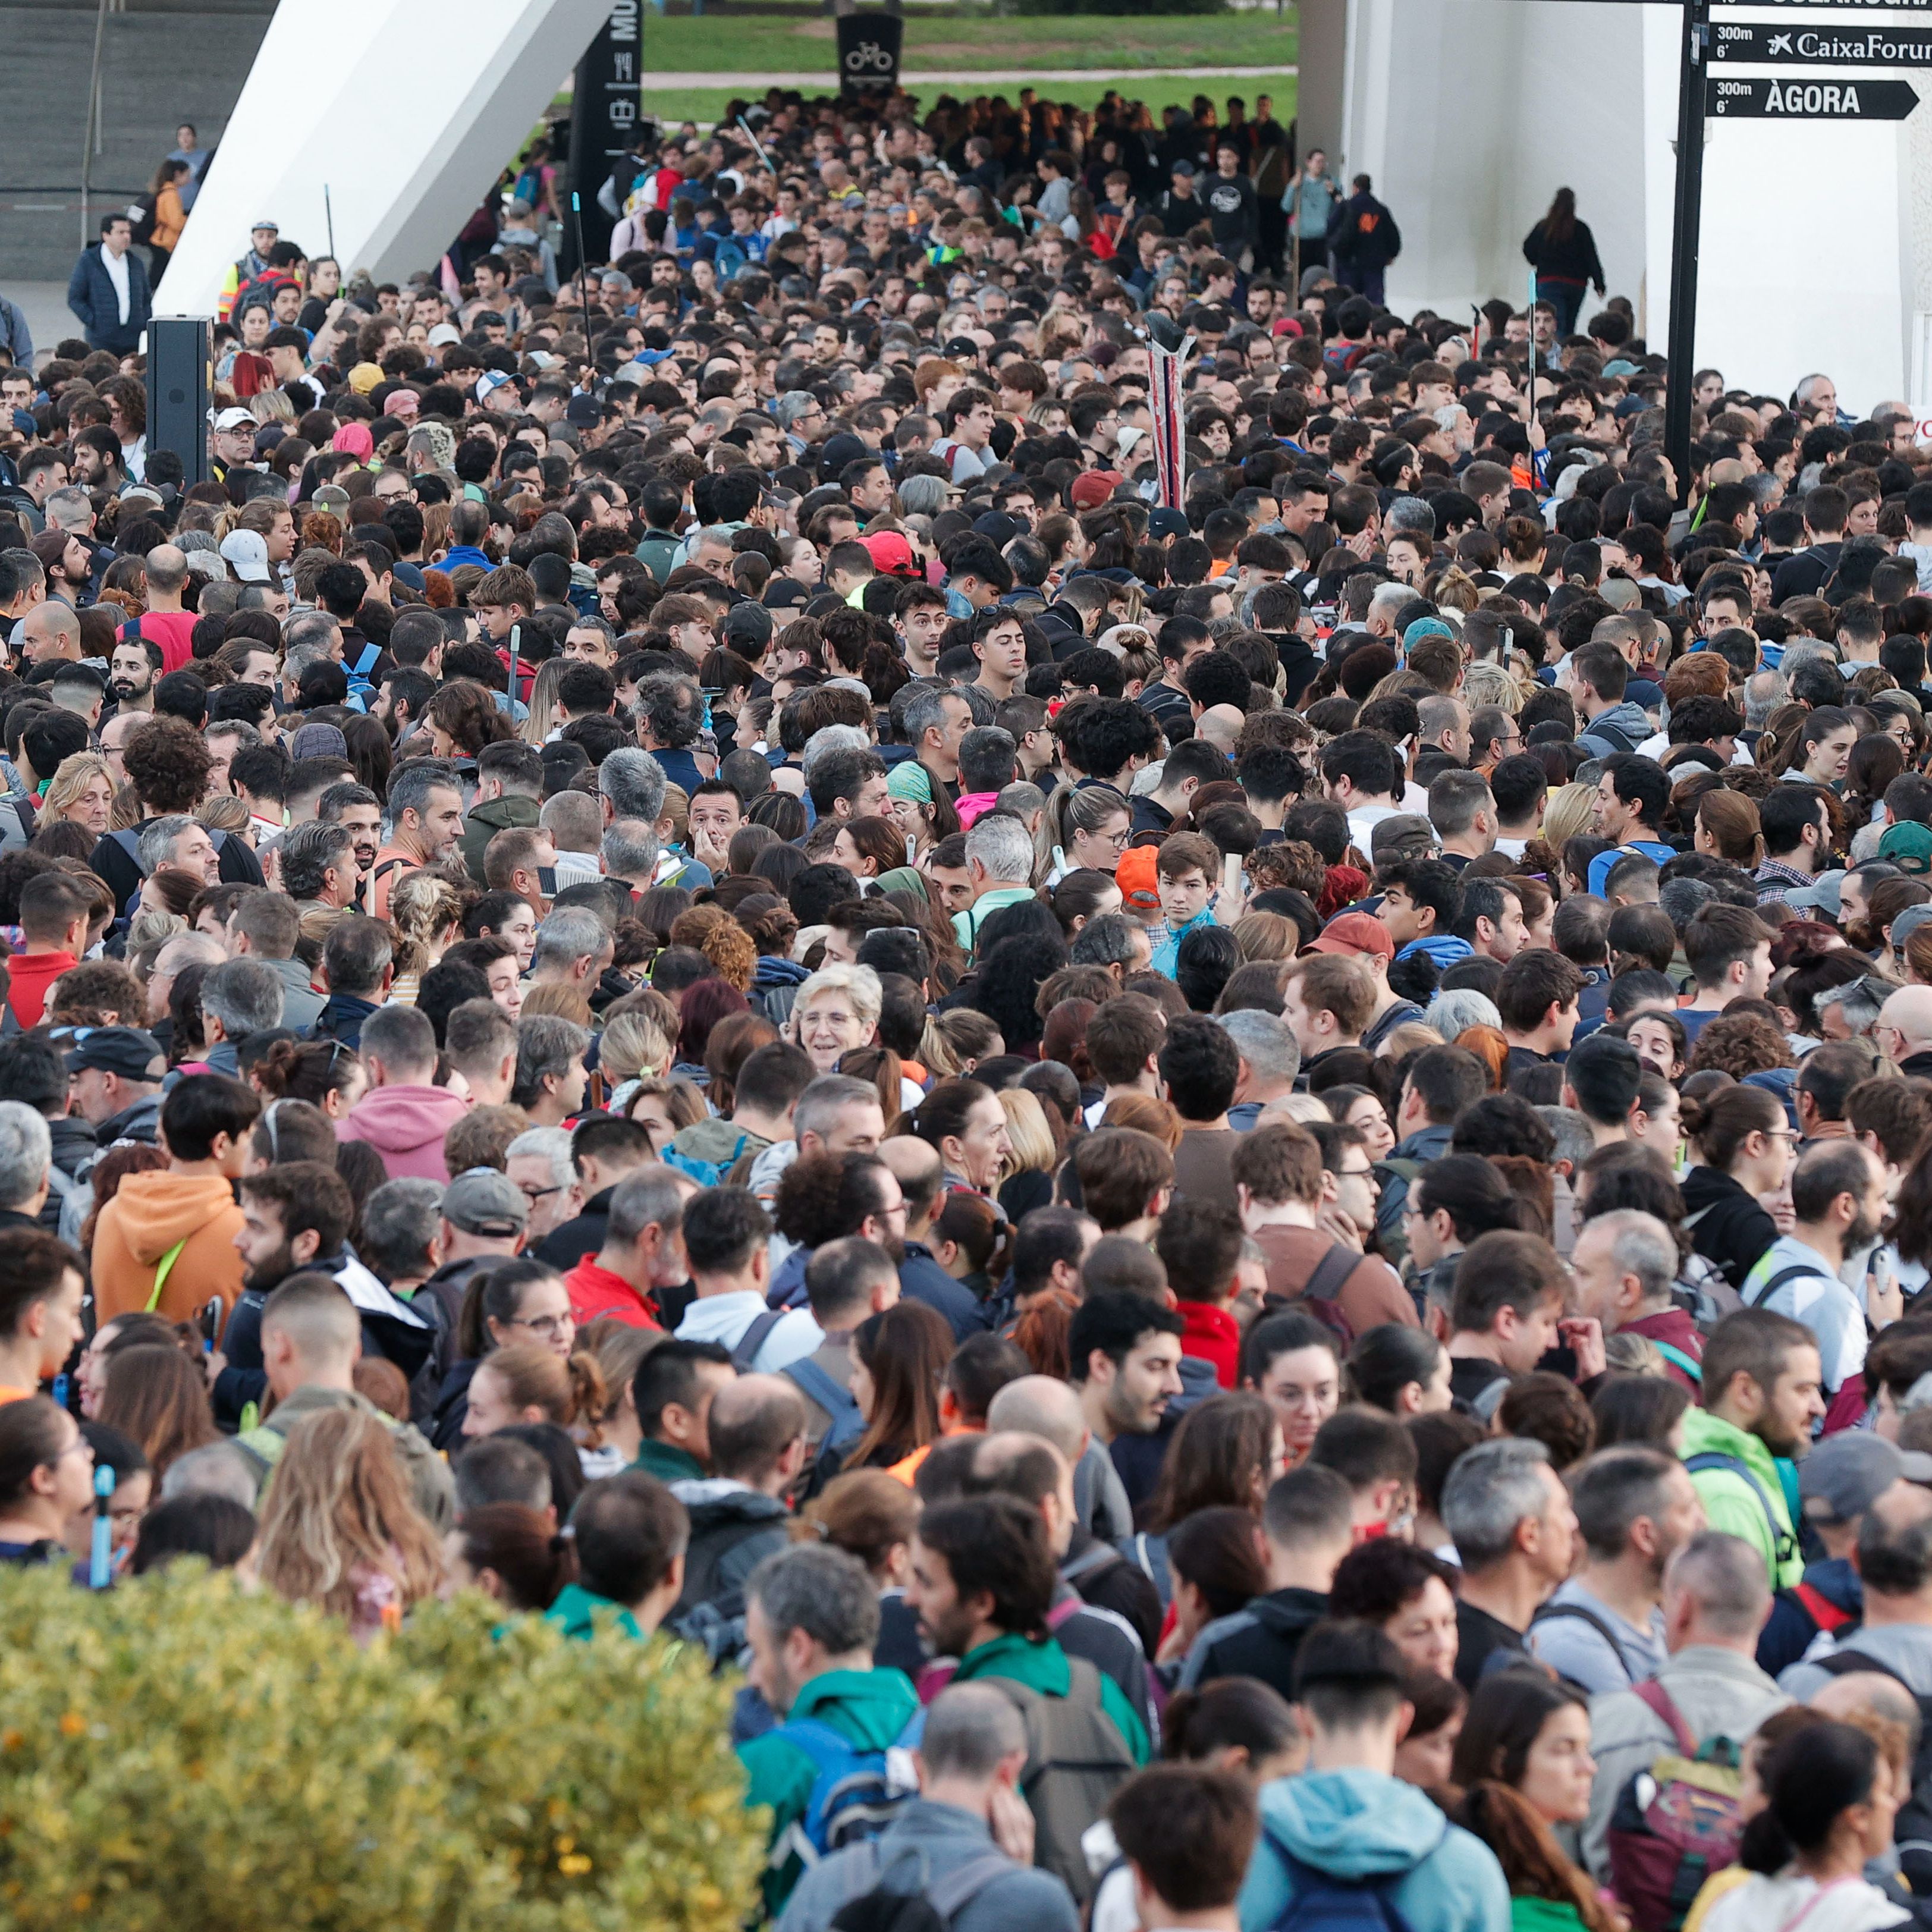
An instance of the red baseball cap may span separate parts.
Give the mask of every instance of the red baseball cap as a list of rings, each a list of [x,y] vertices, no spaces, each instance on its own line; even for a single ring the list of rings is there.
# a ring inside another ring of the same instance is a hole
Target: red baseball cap
[[[921,574],[907,538],[895,531],[880,531],[860,539],[869,554],[875,570],[881,574],[910,578]]]
[[[1312,951],[1357,957],[1368,955],[1391,961],[1397,949],[1388,926],[1379,918],[1364,913],[1348,913],[1334,920],[1309,949]]]
[[[1125,480],[1121,472],[1111,469],[1085,472],[1075,479],[1070,490],[1070,500],[1076,509],[1095,509],[1108,501],[1117,488]]]

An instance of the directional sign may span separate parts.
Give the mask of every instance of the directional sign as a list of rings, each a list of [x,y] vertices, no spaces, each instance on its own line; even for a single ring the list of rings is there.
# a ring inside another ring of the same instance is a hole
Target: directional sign
[[[1775,76],[1731,77],[1728,75],[1706,81],[1706,105],[1708,113],[1715,118],[1800,118],[1847,121],[1900,121],[1907,117],[1918,104],[1918,96],[1909,82],[1869,80],[1852,75],[1827,80],[1784,79]]]
[[[1813,28],[1719,20],[1712,23],[1710,55],[1718,62],[1788,62],[1802,65],[1828,64],[1885,69],[1932,68],[1932,28],[1841,26]]]

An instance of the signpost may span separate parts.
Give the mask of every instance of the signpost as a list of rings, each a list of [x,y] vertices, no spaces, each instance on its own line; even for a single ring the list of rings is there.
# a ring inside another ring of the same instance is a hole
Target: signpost
[[[1820,80],[1772,76],[1712,77],[1706,82],[1706,110],[1715,117],[1761,118],[1787,118],[1854,121],[1898,121],[1904,118],[1918,105],[1918,97],[1910,82],[1900,80],[1870,80],[1855,76]]]
[[[903,38],[904,18],[896,14],[875,9],[840,14],[836,22],[841,91],[848,93],[888,94],[897,86]]]
[[[1822,64],[1889,69],[1932,68],[1932,28],[1803,27],[1777,23],[1720,22],[1714,26],[1710,52],[1713,62],[1789,62],[1799,65]]]
[[[1668,326],[1665,446],[1682,501],[1688,495],[1703,158],[1706,120],[1792,118],[1851,122],[1902,122],[1917,108],[1920,98],[1909,81],[1868,78],[1876,70],[1932,68],[1932,26],[1838,24],[1812,26],[1711,19],[1712,0],[1684,0],[1672,244],[1672,278]],[[1739,4],[1795,9],[1932,10],[1932,0],[1718,0],[1720,5]],[[1784,71],[1740,75],[1730,70],[1745,62]],[[1818,74],[1820,66],[1856,70]]]

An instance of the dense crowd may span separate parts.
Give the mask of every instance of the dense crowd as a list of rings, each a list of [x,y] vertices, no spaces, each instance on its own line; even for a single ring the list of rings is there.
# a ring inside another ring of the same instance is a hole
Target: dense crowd
[[[1268,114],[992,104],[845,108],[774,94],[739,127],[641,145],[604,186],[608,266],[560,283],[542,148],[433,273],[379,286],[258,226],[215,328],[211,482],[146,436],[136,246],[119,215],[75,275],[88,336],[0,370],[0,1557],[116,1590],[192,1555],[377,1641],[439,1591],[691,1652],[739,1682],[730,1737],[772,1843],[760,1910],[787,1932],[879,1922],[877,1894],[922,1893],[930,1926],[1860,1932],[1924,1916],[1932,1883],[1932,1090],[1931,474],[1902,408],[1852,419],[1822,374],[1768,397],[1698,372],[1690,474],[1662,451],[1664,371],[1621,299],[1579,322],[1601,265],[1566,190],[1528,240],[1544,299],[1403,320],[1378,300],[1395,224],[1363,178],[1348,200]],[[1155,362],[1184,338],[1180,501],[1160,501]]]

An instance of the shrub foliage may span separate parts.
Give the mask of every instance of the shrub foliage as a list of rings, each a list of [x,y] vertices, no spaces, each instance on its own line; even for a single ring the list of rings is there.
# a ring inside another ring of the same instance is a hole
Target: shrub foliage
[[[710,1678],[702,1658],[606,1633],[586,1645],[476,1598],[424,1607],[399,1636],[359,1650],[339,1624],[183,1562],[163,1574],[100,1594],[74,1589],[64,1568],[0,1575],[0,1918],[15,1932],[366,1932],[377,1925],[411,1932],[735,1932],[750,1914],[762,1858],[761,1819],[744,1812],[742,1775],[726,1744],[729,1689]]]

